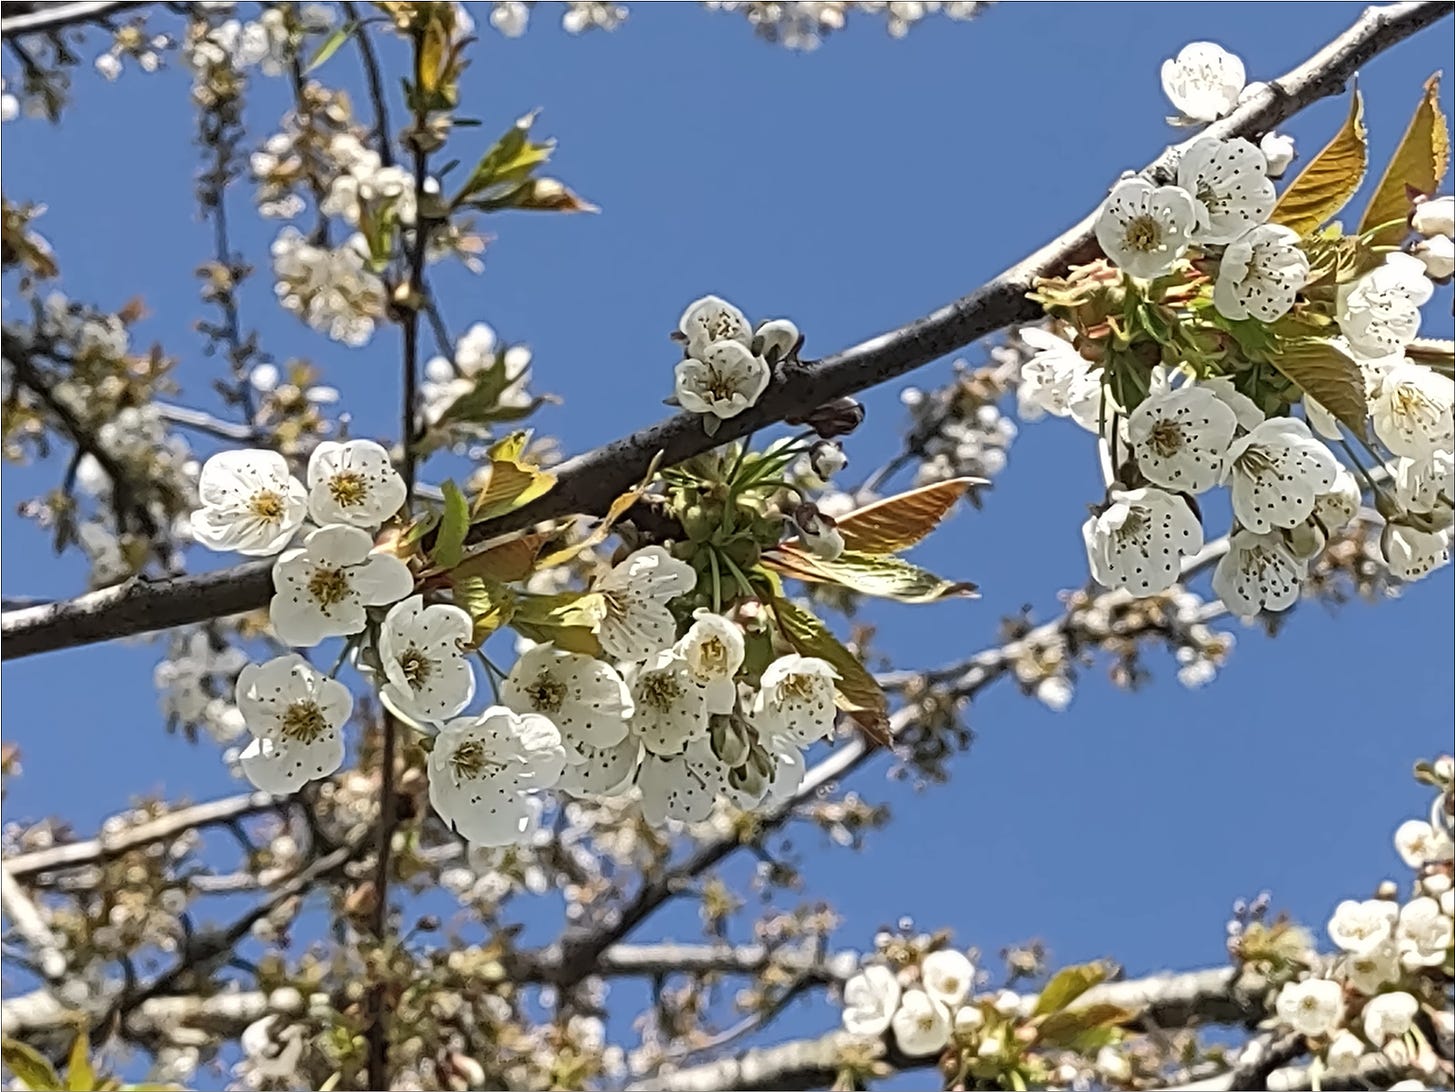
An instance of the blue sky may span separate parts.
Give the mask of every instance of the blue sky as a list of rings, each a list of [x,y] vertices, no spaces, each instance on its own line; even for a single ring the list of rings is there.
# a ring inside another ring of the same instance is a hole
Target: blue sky
[[[1348,25],[1361,9],[1353,4],[999,5],[971,24],[931,21],[897,43],[867,20],[804,56],[756,41],[742,20],[687,5],[639,5],[616,33],[570,38],[543,16],[521,42],[486,31],[464,83],[463,108],[485,127],[458,132],[461,158],[528,109],[542,107],[538,130],[560,140],[552,171],[604,211],[593,217],[512,216],[495,221],[483,276],[450,270],[437,277],[445,315],[456,332],[481,319],[535,351],[536,387],[563,395],[537,422],[575,452],[659,418],[675,352],[664,337],[689,299],[715,291],[757,316],[790,315],[807,335],[806,355],[819,356],[918,316],[973,288],[1084,215],[1122,170],[1148,162],[1171,140],[1157,67],[1189,40],[1213,38],[1243,56],[1252,80],[1280,75]],[[953,780],[920,793],[884,779],[883,760],[857,777],[856,790],[893,805],[897,822],[857,855],[797,834],[810,897],[832,900],[844,917],[838,943],[866,947],[875,929],[905,915],[991,953],[1032,935],[1046,939],[1059,962],[1112,956],[1133,972],[1219,962],[1230,903],[1269,887],[1277,904],[1320,927],[1335,903],[1399,872],[1389,832],[1427,802],[1408,774],[1412,762],[1452,743],[1451,569],[1395,600],[1336,611],[1303,606],[1275,641],[1240,626],[1233,659],[1211,688],[1187,692],[1161,656],[1151,686],[1129,695],[1090,670],[1067,713],[1054,714],[1002,683],[969,711],[977,743],[952,763]],[[195,266],[210,257],[209,228],[195,216],[193,123],[183,74],[127,75],[111,86],[83,71],[62,127],[27,120],[5,125],[5,194],[50,206],[39,226],[58,252],[67,294],[111,309],[140,294],[151,312],[136,340],[156,339],[181,360],[182,402],[208,407],[215,364],[201,355]],[[7,820],[59,812],[84,833],[142,791],[204,799],[237,791],[212,746],[163,733],[150,678],[159,648],[142,642],[57,653],[4,666],[4,735],[24,749],[25,772],[6,801]],[[1057,421],[1025,427],[981,512],[964,508],[916,556],[932,569],[981,584],[981,600],[872,610],[882,648],[900,668],[948,663],[995,642],[999,619],[1029,603],[1041,619],[1058,611],[1057,593],[1087,579],[1078,527],[1102,488],[1088,435]],[[391,436],[397,418],[397,339],[388,332],[361,352],[336,347],[277,309],[265,271],[246,284],[242,315],[276,357],[308,357],[342,390],[355,435]],[[1375,163],[1390,155],[1429,73],[1451,64],[1449,23],[1375,60],[1361,76]],[[17,502],[55,483],[62,463],[5,471],[5,594],[53,596],[77,592],[82,571],[14,513]],[[848,445],[853,470],[866,471],[895,449],[903,415],[895,383],[868,394],[869,421]],[[236,245],[263,268],[274,226],[248,217],[250,189],[240,184],[231,197]],[[1287,126],[1307,159],[1339,125],[1346,103],[1327,99]],[[264,80],[247,114],[258,142],[275,129],[284,89]],[[355,56],[345,48],[318,74],[356,88]],[[694,935],[694,921],[673,916],[644,928],[641,939]],[[1428,308],[1426,333],[1450,337],[1450,291]],[[815,1031],[836,1019],[823,1008],[792,1013],[785,1029]],[[948,359],[914,377],[926,387],[949,375]],[[228,563],[198,551],[197,568]]]

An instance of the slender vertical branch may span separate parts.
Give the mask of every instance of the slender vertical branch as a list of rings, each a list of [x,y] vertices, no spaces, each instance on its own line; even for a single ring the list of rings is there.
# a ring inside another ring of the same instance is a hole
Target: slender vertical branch
[[[406,486],[405,512],[411,511],[416,477],[416,411],[419,358],[420,313],[423,306],[423,274],[430,223],[425,213],[425,185],[428,175],[428,153],[422,139],[428,119],[425,101],[421,92],[424,49],[423,31],[417,26],[410,29],[414,65],[414,118],[409,141],[417,209],[413,233],[408,239],[407,290],[399,304],[403,346],[400,473]],[[385,716],[380,761],[380,814],[374,883],[373,932],[382,947],[388,925],[388,902],[392,842],[396,817],[395,762],[400,724],[392,715]],[[380,982],[374,990],[372,1021],[367,1033],[369,1087],[383,1089],[389,1088],[389,1030],[386,997],[387,983]],[[374,83],[379,70],[365,29],[361,28],[358,37],[375,104],[382,163],[390,161],[385,102],[381,89]]]

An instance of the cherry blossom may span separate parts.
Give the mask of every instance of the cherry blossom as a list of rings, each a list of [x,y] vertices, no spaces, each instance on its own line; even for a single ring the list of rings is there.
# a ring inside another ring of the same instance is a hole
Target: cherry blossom
[[[690,741],[681,753],[667,756],[649,753],[644,756],[636,780],[641,793],[643,815],[650,824],[660,825],[669,819],[695,823],[710,816],[715,801],[726,788],[727,771],[722,762],[713,752],[706,737]]]
[[[1414,209],[1411,219],[1411,226],[1417,233],[1426,238],[1442,236],[1450,239],[1456,232],[1456,199],[1451,195],[1445,195],[1420,202]]]
[[[913,989],[904,992],[900,999],[899,1006],[892,1018],[891,1025],[897,1045],[908,1056],[922,1056],[941,1051],[949,1041],[951,1029],[950,1013],[945,1006],[934,1000],[924,991]]]
[[[1307,1037],[1331,1034],[1339,1025],[1343,1010],[1342,992],[1339,983],[1326,979],[1309,979],[1301,981],[1285,983],[1275,1000],[1275,1009],[1279,1019]]]
[[[1129,417],[1128,434],[1140,469],[1149,482],[1165,488],[1194,494],[1203,492],[1217,484],[1238,423],[1235,411],[1206,387],[1191,385],[1148,396]]]
[[[1151,279],[1167,272],[1186,250],[1197,221],[1197,213],[1192,197],[1184,190],[1175,186],[1156,186],[1144,178],[1134,177],[1121,180],[1113,188],[1096,221],[1095,231],[1099,244],[1110,261],[1132,276]]]
[[[1309,258],[1299,247],[1298,234],[1283,225],[1265,224],[1254,228],[1236,239],[1227,247],[1220,263],[1214,289],[1214,305],[1220,314],[1234,320],[1257,318],[1266,322],[1273,322],[1291,310],[1298,292],[1307,282],[1310,271]]]
[[[886,966],[873,964],[863,968],[846,982],[843,992],[845,1006],[841,1017],[844,1028],[851,1034],[872,1037],[880,1036],[888,1029],[900,1001],[902,991],[895,973]]]
[[[406,499],[405,483],[394,468],[386,450],[380,444],[367,440],[356,440],[345,443],[323,441],[315,447],[308,464],[309,512],[318,524],[346,524],[367,529],[375,529],[400,510]]]
[[[727,301],[712,295],[697,299],[687,307],[680,319],[678,328],[686,343],[689,355],[702,359],[700,354],[715,342],[737,341],[745,348],[750,347],[754,335],[752,327],[742,311]]]
[[[1261,534],[1275,527],[1293,527],[1307,518],[1314,508],[1316,497],[1334,487],[1340,464],[1326,446],[1311,435],[1308,425],[1299,419],[1271,418],[1234,442],[1225,461],[1223,480],[1230,486],[1235,517],[1246,529]]]
[[[342,763],[345,748],[339,731],[352,713],[353,699],[347,687],[319,671],[298,654],[289,654],[263,663],[244,666],[236,681],[235,700],[253,739],[239,757],[243,772],[257,788],[280,795],[295,792],[305,782],[333,774]]]
[[[520,716],[501,706],[492,706],[476,717],[457,718],[446,723],[435,738],[428,762],[429,795],[432,806],[445,822],[471,842],[485,847],[518,843],[534,826],[538,806],[531,794],[556,786],[567,763],[559,732],[548,719],[532,714]]]
[[[381,688],[381,699],[396,712],[416,721],[439,721],[457,715],[474,697],[476,680],[462,649],[473,637],[473,623],[468,612],[449,604],[424,605],[422,595],[413,595],[392,606],[379,628],[378,652],[388,682]]]
[[[946,949],[929,953],[921,961],[921,980],[923,989],[934,1001],[953,1009],[964,1001],[970,990],[974,976],[974,967],[969,959],[960,952]]]
[[[662,546],[648,546],[632,553],[593,585],[602,600],[593,629],[607,654],[619,660],[641,660],[673,644],[676,637],[676,624],[666,603],[693,589],[698,577],[690,565],[673,557]]]
[[[743,663],[745,652],[743,633],[738,626],[726,618],[705,610],[695,612],[695,621],[675,649],[685,660],[691,673],[703,685],[708,711],[712,713],[730,713],[737,705],[737,688],[734,677]]]
[[[1177,184],[1192,196],[1197,214],[1197,225],[1191,235],[1192,242],[1208,244],[1228,244],[1268,220],[1276,199],[1275,188],[1267,173],[1267,162],[1263,153],[1242,137],[1224,140],[1202,136],[1181,155],[1177,171]]]
[[[1380,541],[1381,550],[1391,574],[1402,580],[1417,581],[1450,561],[1451,529],[1430,530],[1402,522],[1391,521],[1383,528]]]
[[[202,544],[219,551],[233,550],[249,556],[273,555],[284,549],[307,515],[307,495],[303,485],[290,475],[286,460],[276,452],[252,449],[220,452],[205,461],[197,483],[201,508],[191,514],[190,521],[193,537]]]
[[[1368,952],[1389,940],[1393,935],[1399,908],[1395,903],[1384,900],[1345,900],[1338,905],[1328,925],[1330,938],[1344,951],[1358,954]]]
[[[675,393],[679,404],[687,411],[727,419],[738,415],[754,405],[768,385],[770,373],[767,363],[738,340],[723,340],[704,347],[700,356],[684,358],[675,368]]]
[[[1279,533],[1254,533],[1241,528],[1231,535],[1227,552],[1218,562],[1212,578],[1213,591],[1233,614],[1242,617],[1251,617],[1263,610],[1283,611],[1297,601],[1308,563],[1296,556]]]
[[[644,663],[629,669],[626,678],[635,705],[628,729],[652,755],[667,756],[681,754],[691,741],[706,737],[708,730],[707,687],[699,681],[681,655],[670,649],[656,653]]]
[[[782,732],[803,745],[832,735],[835,720],[834,685],[839,676],[833,666],[819,658],[790,654],[777,659],[762,673],[760,690],[755,700],[754,716],[767,730]]]
[[[1420,307],[1430,299],[1433,287],[1420,260],[1406,254],[1392,253],[1387,255],[1384,264],[1339,287],[1336,297],[1336,317],[1339,328],[1353,349],[1366,357],[1378,357],[1400,351],[1415,338],[1420,326]]]
[[[1419,459],[1430,457],[1438,451],[1451,452],[1456,445],[1453,435],[1453,406],[1456,402],[1456,386],[1452,379],[1422,365],[1403,360],[1383,373],[1371,403],[1372,426],[1376,435],[1393,454]]]
[[[1152,486],[1128,491],[1112,490],[1106,509],[1088,519],[1082,529],[1092,576],[1107,588],[1128,588],[1134,595],[1150,596],[1171,588],[1179,579],[1181,558],[1202,549],[1204,529],[1184,499]]]
[[[1175,59],[1165,60],[1160,71],[1163,91],[1183,117],[1192,121],[1211,122],[1231,112],[1235,107],[1246,80],[1245,69],[1239,57],[1210,42],[1193,42],[1183,47]]]
[[[522,653],[501,686],[501,702],[519,714],[535,713],[549,718],[559,729],[569,762],[576,766],[625,740],[634,704],[624,680],[611,665],[586,655],[560,650],[549,644],[540,644]],[[625,756],[614,754],[614,762],[625,762]]]
[[[1377,1047],[1382,1047],[1391,1040],[1406,1035],[1419,1008],[1416,998],[1405,992],[1390,992],[1373,997],[1365,1004],[1362,1014],[1362,1025],[1366,1038]]]
[[[295,647],[312,647],[328,636],[352,635],[363,630],[367,621],[365,606],[388,606],[410,594],[414,580],[409,568],[395,556],[372,552],[374,542],[368,533],[353,527],[330,525],[308,534],[302,546],[283,553],[273,567],[274,594],[268,611],[278,638]]]

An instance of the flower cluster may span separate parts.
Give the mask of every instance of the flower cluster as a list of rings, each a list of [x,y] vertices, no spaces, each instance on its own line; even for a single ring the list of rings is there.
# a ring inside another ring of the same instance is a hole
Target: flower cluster
[[[336,248],[313,244],[296,227],[286,226],[271,245],[273,269],[276,280],[275,293],[283,307],[305,321],[312,328],[350,346],[362,346],[371,338],[376,322],[385,312],[386,298],[384,282],[372,269],[368,248],[362,236],[355,235]]]
[[[1182,148],[1173,185],[1130,176],[1115,184],[1096,220],[1095,234],[1107,259],[1039,283],[1037,294],[1051,320],[1046,329],[1021,334],[1038,351],[1023,366],[1017,398],[1022,417],[1066,416],[1099,436],[1108,492],[1082,529],[1091,571],[1097,582],[1146,597],[1172,588],[1206,540],[1197,496],[1227,486],[1234,521],[1213,578],[1213,589],[1233,613],[1246,617],[1291,607],[1325,543],[1358,514],[1367,489],[1385,523],[1381,547],[1391,575],[1409,582],[1448,562],[1452,523],[1453,381],[1410,354],[1450,236],[1450,198],[1408,203],[1408,221],[1376,225],[1361,236],[1340,237],[1338,228],[1303,235],[1280,220],[1273,175],[1281,173],[1292,150],[1269,138],[1262,143],[1202,136]],[[1194,43],[1163,67],[1163,85],[1187,124],[1211,121],[1232,111],[1244,86],[1243,64],[1212,43]],[[1370,471],[1351,454],[1348,468],[1323,441],[1346,443],[1348,433],[1381,464]],[[1370,245],[1371,234],[1414,230],[1422,237],[1411,252]]]
[[[1453,933],[1452,763],[1449,756],[1425,767],[1427,778],[1440,789],[1429,819],[1409,819],[1396,830],[1395,844],[1401,858],[1417,874],[1409,896],[1401,901],[1396,884],[1383,885],[1377,898],[1340,902],[1328,923],[1328,933],[1339,953],[1320,974],[1285,982],[1274,1000],[1277,1021],[1304,1036],[1321,1058],[1324,1071],[1339,1080],[1358,1074],[1362,1060],[1376,1054],[1395,1068],[1425,1070],[1433,1048],[1419,1028],[1423,1011],[1431,1016],[1448,1009],[1456,938]]]
[[[753,328],[741,310],[717,296],[706,296],[692,303],[681,317],[675,337],[684,345],[684,357],[675,367],[675,403],[690,412],[703,415],[705,428],[711,436],[722,420],[735,417],[754,405],[767,387],[775,364],[796,358],[802,340],[796,326],[787,319],[768,320]]]
[[[995,1011],[1001,997],[969,1000],[976,973],[972,961],[959,951],[944,949],[925,953],[918,962],[897,970],[883,964],[869,964],[844,984],[842,1022],[845,1030],[857,1036],[878,1037],[891,1030],[898,1049],[907,1056],[922,1057],[942,1051],[953,1039],[978,1039],[987,1022],[987,1009]],[[999,1016],[1014,1016],[1019,1010],[1019,998],[1008,994],[1016,1005]]]
[[[420,387],[420,412],[427,426],[447,426],[454,432],[479,432],[479,426],[491,421],[511,420],[530,410],[537,403],[526,387],[530,380],[531,350],[523,345],[501,345],[492,326],[482,322],[474,324],[457,340],[453,357],[436,356],[427,361]],[[477,393],[489,391],[492,396],[484,405]]]

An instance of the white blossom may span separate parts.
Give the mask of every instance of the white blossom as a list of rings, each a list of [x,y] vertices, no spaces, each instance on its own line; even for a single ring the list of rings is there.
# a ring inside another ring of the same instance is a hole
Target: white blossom
[[[727,768],[712,750],[707,738],[699,738],[688,743],[681,753],[671,755],[645,754],[637,774],[637,784],[641,793],[643,815],[651,825],[660,825],[668,820],[699,822],[709,817],[716,799],[727,787]]]
[[[1367,952],[1387,942],[1393,935],[1399,909],[1393,902],[1373,899],[1363,901],[1345,900],[1338,905],[1328,925],[1329,935],[1336,945],[1344,951],[1358,954]]]
[[[1200,385],[1191,384],[1149,396],[1133,411],[1128,424],[1128,433],[1140,470],[1151,483],[1168,489],[1194,494],[1203,492],[1217,484],[1221,477],[1224,457],[1232,443],[1237,423],[1235,411],[1210,390]]]
[[[1177,184],[1193,197],[1198,223],[1191,235],[1192,242],[1208,244],[1228,244],[1268,220],[1276,199],[1274,186],[1267,173],[1267,162],[1262,152],[1242,137],[1224,140],[1202,136],[1181,155],[1177,171]]]
[[[1331,1034],[1339,1026],[1343,1008],[1342,992],[1338,983],[1327,979],[1308,979],[1303,981],[1285,983],[1276,998],[1275,1007],[1279,1019],[1304,1035],[1315,1036]]]
[[[1456,400],[1456,383],[1428,367],[1408,361],[1403,361],[1384,371],[1371,404],[1372,425],[1376,435],[1392,453],[1418,459],[1426,458],[1438,451],[1453,451],[1453,404]]]
[[[1259,149],[1265,157],[1267,172],[1270,178],[1278,179],[1283,176],[1295,157],[1295,144],[1290,136],[1270,131],[1260,139]]]
[[[626,678],[634,706],[628,729],[652,755],[667,756],[682,754],[689,742],[707,736],[709,727],[706,688],[694,675],[685,659],[675,651],[668,649],[654,654],[644,663],[628,670]]]
[[[1397,461],[1393,482],[1393,493],[1398,502],[1408,510],[1425,514],[1450,511],[1456,490],[1453,486],[1453,457],[1450,451],[1438,451],[1425,458],[1417,459],[1402,457]]]
[[[1419,580],[1434,570],[1448,564],[1450,559],[1451,529],[1429,530],[1404,523],[1388,522],[1382,531],[1380,542],[1381,550],[1391,575],[1405,581]]]
[[[1235,388],[1231,378],[1224,376],[1217,376],[1200,381],[1200,385],[1211,392],[1234,411],[1239,428],[1249,431],[1261,424],[1266,418],[1263,412],[1253,400]]]
[[[874,964],[865,967],[846,982],[843,992],[844,1008],[842,1015],[842,1023],[846,1031],[854,1035],[873,1037],[881,1036],[889,1027],[891,1020],[899,1005],[902,991],[894,972],[885,966]]]
[[[632,553],[593,585],[593,591],[601,597],[593,627],[605,652],[615,659],[626,661],[641,660],[672,645],[676,638],[676,624],[667,603],[694,588],[698,576],[689,564],[673,557],[662,546],[648,546]]]
[[[1223,479],[1230,487],[1234,514],[1244,528],[1261,534],[1275,527],[1294,527],[1310,515],[1317,496],[1333,488],[1340,465],[1328,448],[1312,436],[1307,424],[1299,419],[1281,417],[1270,419],[1234,442],[1225,461]]]
[[[405,483],[392,465],[387,451],[378,443],[368,440],[355,440],[344,443],[321,441],[311,454],[308,465],[309,511],[318,524],[346,524],[367,529],[375,529],[400,510],[406,499]]]
[[[1456,232],[1456,199],[1450,194],[1420,202],[1415,208],[1411,218],[1411,226],[1417,233],[1426,238],[1441,236],[1450,239]]]
[[[775,319],[762,322],[754,332],[753,346],[757,355],[772,363],[776,363],[787,359],[798,347],[801,341],[801,335],[797,326],[789,319]]]
[[[283,307],[303,320],[312,328],[335,340],[355,348],[369,342],[376,320],[384,314],[386,300],[383,280],[369,267],[368,246],[359,234],[332,248],[316,246],[291,225],[281,231],[271,249],[276,295]]]
[[[734,341],[746,348],[750,348],[754,334],[753,329],[742,311],[727,301],[710,294],[691,303],[680,318],[678,328],[686,343],[688,355],[702,359],[701,355],[713,342]]]
[[[330,525],[308,534],[302,546],[283,553],[273,567],[274,594],[269,607],[270,618],[280,639],[296,647],[312,647],[327,637],[349,635],[362,631],[366,623],[365,606],[387,606],[411,594],[414,578],[405,563],[385,553],[371,553],[373,541],[368,533],[353,527]]]
[[[837,441],[827,440],[819,440],[811,448],[807,456],[810,469],[821,485],[826,485],[847,466],[848,460],[841,445]]]
[[[1104,203],[1094,227],[1099,244],[1109,260],[1133,277],[1154,278],[1168,271],[1186,250],[1197,221],[1197,213],[1192,197],[1184,190],[1175,186],[1157,186],[1140,176],[1118,181]]]
[[[835,681],[840,677],[833,666],[819,658],[788,654],[777,659],[764,670],[753,710],[755,719],[771,732],[782,732],[803,745],[832,735],[835,719]]]
[[[204,462],[197,484],[201,508],[191,513],[190,524],[195,540],[218,551],[233,550],[249,556],[265,556],[281,552],[301,524],[307,512],[307,495],[302,484],[291,476],[285,458],[276,452],[252,449],[220,452]]]
[[[331,775],[342,763],[345,748],[339,731],[352,713],[353,699],[347,687],[317,670],[299,654],[289,654],[263,663],[246,665],[239,674],[234,698],[253,739],[239,757],[243,772],[256,787],[275,794],[292,793],[307,781]]]
[[[949,1041],[951,1029],[950,1014],[946,1008],[923,991],[912,989],[904,992],[891,1022],[896,1042],[902,1052],[910,1056],[925,1056],[942,1050]]]
[[[1307,562],[1297,557],[1278,533],[1259,534],[1240,528],[1231,535],[1227,552],[1218,562],[1212,578],[1212,588],[1221,601],[1237,616],[1247,618],[1265,610],[1278,612],[1287,609],[1298,599],[1302,582],[1307,572]]]
[[[1317,496],[1312,518],[1317,519],[1327,533],[1347,526],[1359,512],[1362,493],[1359,482],[1351,471],[1342,466],[1337,473],[1335,482],[1331,489]]]
[[[953,1032],[957,1039],[964,1041],[974,1039],[985,1023],[985,1015],[977,1003],[960,1006],[953,1014]],[[1098,1064],[1100,1069],[1102,1062],[1100,1054]]]
[[[1427,865],[1451,861],[1453,857],[1453,843],[1444,832],[1425,820],[1411,819],[1404,822],[1397,828],[1394,838],[1395,848],[1406,865],[1413,869],[1420,869]]]
[[[296,1079],[308,1036],[304,1027],[299,1024],[284,1024],[284,1018],[276,1013],[271,1013],[246,1026],[240,1037],[239,1045],[255,1078],[287,1082]]]
[[[1396,945],[1393,939],[1388,939],[1374,947],[1358,954],[1349,954],[1342,960],[1341,969],[1344,979],[1355,989],[1364,994],[1374,994],[1384,985],[1397,979],[1401,970]]]
[[[415,721],[441,721],[460,713],[474,696],[476,681],[463,649],[473,638],[473,623],[469,614],[457,606],[445,604],[424,605],[421,595],[413,595],[392,606],[382,623],[378,639],[379,656],[388,682],[381,689],[381,699],[393,710]]]
[[[519,714],[534,713],[548,718],[559,728],[569,764],[578,765],[621,743],[627,736],[628,719],[633,711],[633,701],[624,680],[610,664],[586,655],[560,650],[549,644],[538,644],[520,656],[501,686],[501,702]],[[627,755],[614,753],[608,766],[625,763]]]
[[[489,18],[490,25],[508,39],[522,37],[528,27],[530,11],[528,5],[522,0],[495,0],[491,7]]]
[[[1213,296],[1215,307],[1224,317],[1237,320],[1253,317],[1268,322],[1273,322],[1291,310],[1298,292],[1308,280],[1311,265],[1307,256],[1298,246],[1299,237],[1292,229],[1276,224],[1262,224],[1234,240],[1226,249],[1219,265]]]
[[[926,954],[921,963],[921,981],[923,990],[936,1002],[953,1009],[964,1001],[973,983],[974,967],[969,959],[962,953],[954,950],[940,950]]]
[[[1211,122],[1231,112],[1236,105],[1246,79],[1244,66],[1240,58],[1212,42],[1193,42],[1183,47],[1175,59],[1165,60],[1160,71],[1163,91],[1183,117],[1194,121]]]
[[[767,363],[739,341],[724,339],[701,349],[701,357],[686,357],[675,366],[675,394],[679,404],[689,412],[712,415],[720,419],[732,418],[754,405],[768,385],[770,373]]]
[[[1377,1047],[1382,1047],[1391,1040],[1401,1037],[1409,1031],[1419,1006],[1415,998],[1407,992],[1390,992],[1373,997],[1365,1004],[1362,1015],[1362,1024],[1366,1038]]]
[[[1347,1076],[1357,1071],[1359,1060],[1365,1052],[1365,1045],[1362,1040],[1347,1030],[1342,1030],[1332,1040],[1325,1053],[1325,1061],[1328,1072],[1336,1076]]]
[[[1112,490],[1107,507],[1083,524],[1083,536],[1092,576],[1106,588],[1128,588],[1135,596],[1155,595],[1173,586],[1180,577],[1180,559],[1203,548],[1203,531],[1197,517],[1182,498],[1151,486],[1130,491]]]
[[[617,796],[626,791],[633,781],[643,750],[639,741],[633,736],[628,735],[617,743],[600,747],[579,743],[568,746],[568,764],[557,787],[562,791],[581,796]]]
[[[1428,277],[1437,281],[1444,281],[1452,276],[1456,269],[1456,245],[1450,237],[1445,235],[1439,235],[1419,241],[1412,249],[1411,254],[1423,263]]]
[[[704,686],[708,712],[713,713],[730,713],[737,703],[737,688],[734,677],[743,663],[745,648],[742,630],[730,620],[706,610],[699,610],[694,614],[695,620],[685,636],[676,644],[676,650],[685,660],[691,673]]]
[[[1023,365],[1017,391],[1018,414],[1025,420],[1034,421],[1049,413],[1055,416],[1072,417],[1091,431],[1097,431],[1102,389],[1100,374],[1092,373],[1087,362],[1067,340],[1041,327],[1025,327],[1017,335],[1036,351]]]
[[[1416,337],[1420,323],[1419,308],[1431,298],[1433,287],[1420,260],[1407,254],[1392,253],[1387,255],[1384,264],[1339,287],[1336,296],[1336,319],[1341,332],[1355,351],[1367,357],[1380,357],[1401,350]]]
[[[471,842],[484,846],[516,845],[533,828],[539,806],[531,794],[555,786],[567,763],[559,732],[548,719],[532,714],[520,716],[501,706],[491,706],[477,717],[462,717],[447,722],[435,738],[428,762],[429,794],[432,806],[444,821]]]
[[[1420,895],[1401,907],[1397,927],[1397,941],[1401,963],[1407,967],[1428,967],[1439,966],[1446,961],[1453,944],[1453,922],[1451,917],[1443,913],[1438,899]]]

